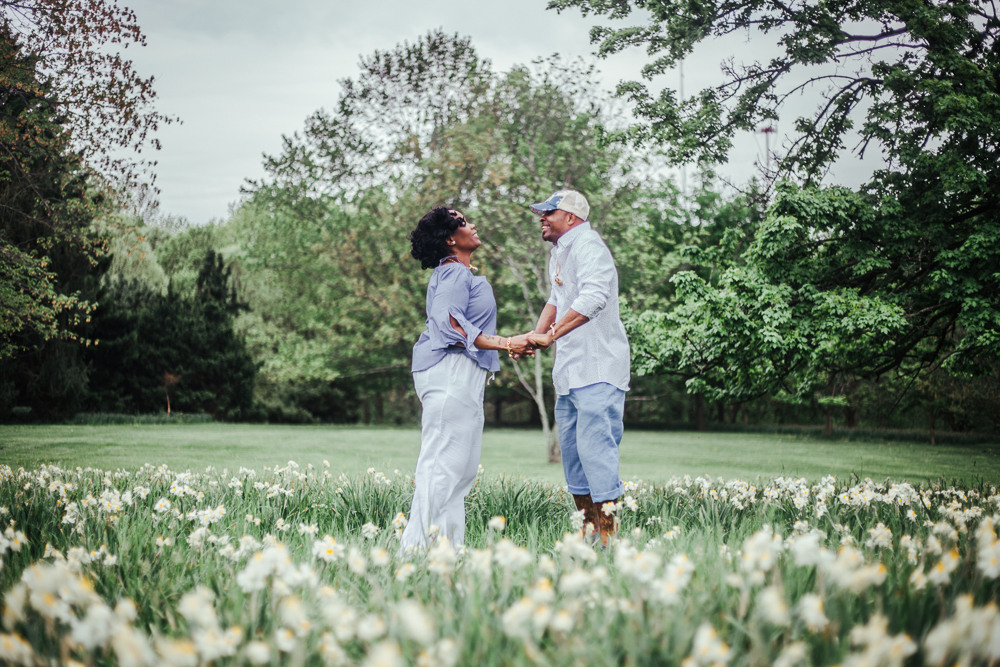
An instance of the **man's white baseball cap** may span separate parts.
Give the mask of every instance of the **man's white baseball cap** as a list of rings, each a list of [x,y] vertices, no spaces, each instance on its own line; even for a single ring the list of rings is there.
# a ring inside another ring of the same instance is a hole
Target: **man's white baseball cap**
[[[562,210],[575,215],[584,221],[587,221],[590,209],[589,204],[584,196],[579,192],[572,190],[560,190],[551,195],[548,199],[543,202],[531,205],[530,208],[534,213],[539,214],[548,211],[557,210]]]

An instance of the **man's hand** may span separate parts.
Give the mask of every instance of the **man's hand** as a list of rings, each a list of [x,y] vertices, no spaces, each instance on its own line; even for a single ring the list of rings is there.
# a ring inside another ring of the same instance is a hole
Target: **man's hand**
[[[544,334],[538,333],[531,333],[529,336],[529,340],[534,347],[538,349],[546,349],[550,347],[554,341],[552,332]]]
[[[534,357],[535,351],[535,347],[530,341],[530,336],[535,332],[529,331],[528,333],[510,337],[510,346],[509,351],[513,359],[517,360],[524,356]]]

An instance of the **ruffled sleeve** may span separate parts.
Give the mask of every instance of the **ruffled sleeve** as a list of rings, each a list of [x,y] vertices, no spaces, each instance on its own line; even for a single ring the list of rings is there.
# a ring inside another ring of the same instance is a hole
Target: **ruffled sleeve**
[[[451,263],[443,265],[437,269],[437,285],[429,305],[427,326],[433,350],[443,350],[451,346],[460,345],[473,352],[479,351],[473,342],[482,333],[481,329],[470,322],[467,316],[472,285],[472,275],[468,268],[460,264]],[[449,315],[455,319],[466,333],[465,337],[451,325]]]

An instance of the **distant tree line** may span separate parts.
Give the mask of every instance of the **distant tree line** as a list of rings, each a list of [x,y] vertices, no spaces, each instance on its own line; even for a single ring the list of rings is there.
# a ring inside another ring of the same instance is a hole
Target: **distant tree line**
[[[409,256],[408,232],[423,212],[439,203],[465,210],[487,243],[475,257],[497,293],[500,332],[520,332],[532,326],[547,296],[547,249],[525,204],[564,186],[584,191],[592,205],[591,219],[615,254],[634,357],[633,389],[626,404],[626,421],[653,425],[808,424],[880,427],[929,427],[996,432],[1000,423],[1000,364],[988,346],[967,347],[959,323],[939,331],[933,321],[913,335],[898,327],[911,301],[873,297],[896,278],[856,241],[834,244],[853,223],[886,229],[869,200],[849,192],[765,181],[740,193],[720,188],[706,159],[692,192],[681,193],[664,170],[670,155],[623,123],[616,101],[600,96],[590,66],[553,58],[498,74],[467,40],[435,31],[415,42],[362,58],[359,76],[345,81],[332,110],[319,110],[265,162],[266,177],[249,184],[229,219],[198,226],[134,206],[127,210],[72,162],[74,153],[66,147],[47,154],[47,169],[83,176],[61,196],[93,202],[72,223],[98,253],[67,243],[42,246],[46,232],[25,230],[25,218],[2,218],[3,243],[43,256],[53,294],[79,303],[78,314],[21,310],[19,330],[5,329],[0,358],[0,418],[61,419],[78,412],[207,412],[219,419],[293,422],[416,423],[419,413],[408,370],[411,347],[423,326],[426,274]],[[542,426],[552,455],[551,354],[505,366],[487,390],[487,419]],[[870,267],[871,288],[844,286],[839,262]],[[904,242],[899,271],[906,275]]]

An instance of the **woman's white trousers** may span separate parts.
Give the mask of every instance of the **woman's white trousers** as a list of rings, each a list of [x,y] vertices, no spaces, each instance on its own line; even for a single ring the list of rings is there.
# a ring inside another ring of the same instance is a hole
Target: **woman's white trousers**
[[[422,405],[421,432],[421,445],[415,473],[415,489],[407,525],[401,538],[401,547],[428,546],[431,526],[437,526],[440,535],[444,535],[456,546],[465,543],[465,500],[475,480],[480,459],[484,421],[483,400],[487,372],[465,354],[452,353],[429,369],[413,373],[414,386]]]

